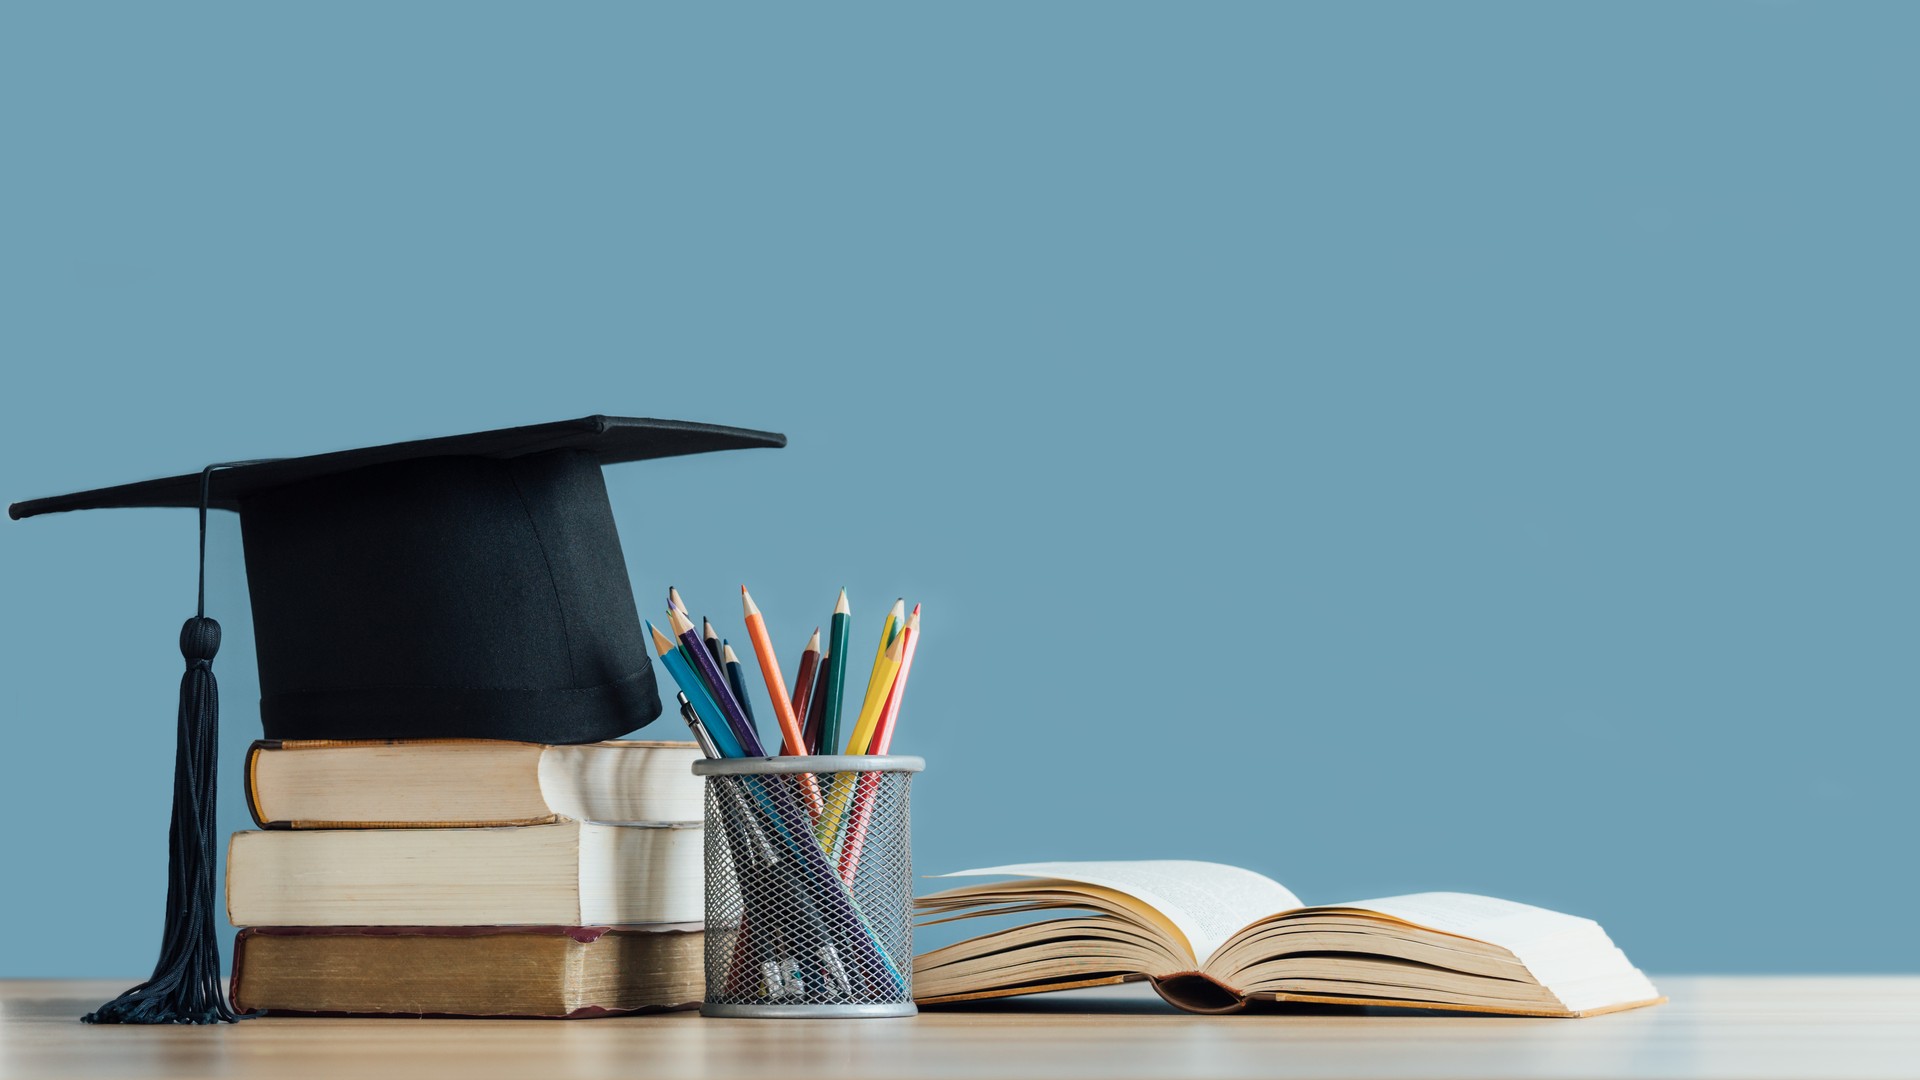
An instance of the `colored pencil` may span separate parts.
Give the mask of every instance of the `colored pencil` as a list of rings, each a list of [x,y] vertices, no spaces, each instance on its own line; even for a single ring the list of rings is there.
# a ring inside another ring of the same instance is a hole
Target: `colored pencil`
[[[829,844],[841,825],[853,794],[853,785],[845,773],[836,775],[816,825],[816,834],[820,836],[823,844]],[[873,696],[857,721],[844,752],[848,754],[863,754],[886,697],[884,693]],[[902,639],[896,639],[883,654],[877,666],[876,677],[890,688],[901,659]]]
[[[920,605],[916,604],[903,630],[903,648],[899,667],[867,752],[873,754],[885,754],[889,752],[890,742],[901,706],[901,702],[909,677],[920,633]]]
[[[724,671],[724,663],[721,651],[721,640],[711,623],[703,615],[702,624],[702,638],[706,649],[713,660],[717,669]]]
[[[732,691],[746,716],[748,721],[757,728],[757,718],[752,707],[745,683],[743,667],[736,652],[732,649],[729,641],[722,639],[722,651],[725,673]]]
[[[669,605],[667,609],[671,612],[677,612],[690,620],[691,616],[682,598],[675,587],[670,586],[668,592]],[[686,652],[686,646],[678,645],[682,655],[686,660],[689,667],[695,670],[693,657]],[[706,686],[709,696],[717,700],[717,688],[706,684],[702,677],[702,684]]]
[[[844,704],[847,662],[850,645],[851,617],[844,587],[840,592],[830,623],[830,642],[828,652],[823,658],[826,669],[826,704],[820,731],[819,746],[827,754],[835,753],[841,744],[841,721]]]
[[[649,622],[644,622],[645,627],[663,664],[667,667],[682,693],[686,694],[724,756],[737,757],[745,755],[719,707],[709,693],[702,679],[688,663],[685,652]]]
[[[857,717],[866,717],[871,709],[877,717],[877,711],[891,685],[892,670],[885,670],[884,658],[904,621],[904,599],[897,599],[886,616],[873,663]],[[865,742],[861,740],[857,749],[851,742],[846,753],[863,753]]]
[[[809,754],[821,753],[821,732],[824,722],[827,698],[825,687],[830,659],[827,651],[823,649],[817,666],[804,733]]]
[[[764,617],[743,584],[742,597],[744,618],[783,739],[784,753],[793,755],[806,754],[804,737],[788,696],[780,665],[765,625]],[[800,774],[802,793],[809,813],[817,820],[823,803],[814,774]]]
[[[762,615],[744,584],[741,589],[744,619],[783,740],[784,754],[795,755],[806,753],[804,740],[793,702],[789,695],[781,668]],[[801,670],[805,671],[804,658]]]
[[[792,713],[804,728],[807,724],[821,652],[819,627],[816,627],[804,648],[792,690]],[[801,753],[811,752],[804,748],[808,745],[804,729]]]
[[[902,660],[903,635],[895,635],[877,659],[869,680],[871,691],[864,702],[844,752],[848,754],[866,754],[873,732]]]
[[[709,655],[689,619],[677,612],[669,612],[669,619],[681,642],[685,644],[701,677],[711,684],[714,690],[714,700],[746,756],[755,757],[766,756],[754,729],[750,724],[715,662]]]
[[[880,718],[876,725],[869,753],[887,754],[911,667],[920,627],[920,606],[916,604],[901,633],[901,659]],[[862,773],[860,777],[847,839],[842,848],[838,869],[843,880],[851,887],[855,877],[880,780],[878,773]]]

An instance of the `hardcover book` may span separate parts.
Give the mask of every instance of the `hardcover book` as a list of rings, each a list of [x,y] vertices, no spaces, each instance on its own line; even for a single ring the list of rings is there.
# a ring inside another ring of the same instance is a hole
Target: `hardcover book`
[[[227,898],[229,919],[238,926],[452,926],[541,925],[582,926],[696,922],[704,919],[704,833],[701,824],[610,825],[571,821],[523,827],[365,830],[256,831],[235,833],[228,854]]]
[[[566,819],[612,823],[701,821],[704,815],[702,782],[691,774],[691,764],[702,756],[691,742],[621,741],[556,746],[493,740],[438,739],[380,741],[256,740],[247,756],[245,785],[249,810],[260,828],[405,828],[547,824]]]
[[[1148,979],[1165,1000],[1191,1012],[1231,1012],[1257,1000],[1412,1007],[1535,1016],[1580,1017],[1665,1001],[1593,920],[1514,902],[1460,893],[1425,893],[1310,908],[1272,879],[1240,868],[1202,861],[1032,863],[964,871],[948,877],[1009,876],[1025,880],[967,885],[915,900],[924,925],[969,919],[1059,911],[1063,916],[999,929],[915,958],[914,987],[919,1003],[936,1004]]]
[[[237,1009],[297,1014],[573,1018],[696,1007],[704,990],[703,934],[698,924],[667,927],[263,927],[240,931],[235,943],[232,994]]]

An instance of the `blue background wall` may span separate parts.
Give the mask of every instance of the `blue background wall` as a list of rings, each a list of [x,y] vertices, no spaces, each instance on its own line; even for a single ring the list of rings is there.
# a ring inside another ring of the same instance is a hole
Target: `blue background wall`
[[[619,468],[608,479],[644,611],[670,582],[716,615],[750,582],[789,658],[846,584],[865,649],[895,594],[925,602],[928,627],[898,747],[930,759],[917,807],[918,862],[926,872],[1032,858],[1186,856],[1252,865],[1322,902],[1436,887],[1490,892],[1595,916],[1650,971],[1920,969],[1920,929],[1898,911],[1915,896],[1916,372],[1920,165],[1913,136],[1920,10],[1908,5],[1098,5],[946,8],[354,7],[7,5],[0,17],[0,497],[10,500],[194,469],[211,459],[300,453],[606,411],[783,429],[791,448]],[[5,664],[0,975],[143,975],[152,961],[161,902],[178,626],[193,604],[193,514],[117,510],[0,525],[0,652]],[[258,715],[237,522],[223,515],[212,538],[210,610],[226,623],[223,825],[246,824],[234,777]],[[1828,904],[1873,933],[1813,933]]]

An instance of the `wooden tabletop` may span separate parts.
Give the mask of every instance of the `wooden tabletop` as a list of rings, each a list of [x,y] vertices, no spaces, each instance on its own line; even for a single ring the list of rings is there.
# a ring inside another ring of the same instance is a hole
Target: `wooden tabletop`
[[[1664,1006],[1577,1021],[1331,1011],[1201,1017],[1172,1011],[1141,986],[1107,988],[926,1012],[913,1019],[846,1021],[707,1020],[693,1014],[564,1022],[266,1019],[213,1028],[104,1028],[81,1025],[77,1017],[125,987],[118,982],[0,981],[0,1077],[309,1077],[350,1080],[451,1075],[480,1080],[496,1077],[739,1077],[760,1080],[998,1077],[1312,1077],[1661,1078],[1920,1077],[1920,977],[1668,977],[1655,980],[1672,1001]]]

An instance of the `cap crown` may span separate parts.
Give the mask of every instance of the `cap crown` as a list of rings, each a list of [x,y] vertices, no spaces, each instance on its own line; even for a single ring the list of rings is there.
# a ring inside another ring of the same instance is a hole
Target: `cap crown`
[[[348,470],[258,491],[238,499],[255,629],[264,734],[277,739],[489,738],[569,744],[617,737],[654,720],[660,710],[654,677],[598,459],[588,451],[567,449],[503,459],[471,456],[424,457]]]

